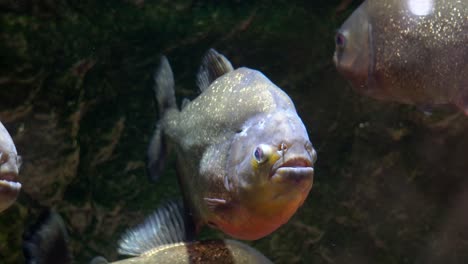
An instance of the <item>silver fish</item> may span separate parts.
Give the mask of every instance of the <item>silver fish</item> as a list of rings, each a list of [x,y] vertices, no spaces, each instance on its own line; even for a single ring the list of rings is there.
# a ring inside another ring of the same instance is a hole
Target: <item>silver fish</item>
[[[211,48],[204,57],[196,80],[202,93],[191,102],[185,99],[182,109],[178,109],[175,102],[173,73],[166,58],[162,57],[160,65],[154,76],[156,84],[154,88],[161,118],[157,124],[156,129],[148,150],[148,163],[150,176],[155,180],[161,173],[167,149],[171,147],[176,151],[179,180],[190,215],[194,219],[195,233],[205,224],[215,227],[235,238],[250,240],[258,239],[269,234],[288,221],[305,200],[312,186],[314,172],[313,165],[316,160],[316,153],[309,139],[305,126],[299,117],[289,96],[258,71],[243,67],[234,70],[230,62],[222,55]]]
[[[21,185],[18,181],[18,175],[21,165],[21,158],[18,154],[14,143],[10,135],[2,123],[0,121],[0,213],[12,205],[16,200],[19,194],[21,189]]]
[[[313,165],[316,159],[316,153],[310,141],[305,127],[296,112],[294,105],[289,96],[258,71],[242,67],[234,70],[230,62],[222,55],[211,48],[204,57],[197,78],[201,94],[191,102],[185,100],[182,110],[178,109],[175,103],[173,75],[167,59],[162,57],[160,66],[155,75],[155,91],[161,117],[148,150],[149,164],[149,171],[152,178],[157,178],[163,167],[167,141],[177,154],[177,169],[185,201],[193,218],[196,232],[205,224],[215,227],[235,238],[250,240],[258,239],[269,234],[288,221],[305,200],[311,188],[314,172]]]
[[[336,47],[333,60],[339,72],[350,81],[354,89],[364,94],[377,99],[421,106],[428,106],[448,104],[455,105],[468,115],[468,1],[464,0],[365,0],[343,24],[336,35]]]
[[[232,240],[219,240],[187,241],[185,230],[185,222],[184,217],[181,213],[184,209],[181,201],[175,202],[171,201],[160,207],[140,225],[127,231],[119,242],[119,254],[134,256],[126,259],[114,262],[109,262],[103,257],[99,256],[91,260],[91,264],[117,263],[122,264],[148,264],[152,263],[165,264],[194,264],[198,263],[211,264],[225,263],[230,264],[273,264],[263,254],[243,243]],[[65,225],[59,214],[54,211],[50,211],[42,215],[37,222],[24,235],[23,247],[27,264],[68,264],[72,263],[72,257],[68,245],[68,241]]]

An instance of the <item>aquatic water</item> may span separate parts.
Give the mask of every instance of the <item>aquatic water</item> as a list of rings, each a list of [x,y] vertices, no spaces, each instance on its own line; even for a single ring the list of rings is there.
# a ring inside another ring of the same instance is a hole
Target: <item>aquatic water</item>
[[[43,207],[53,207],[61,214],[68,228],[71,249],[77,263],[86,263],[98,254],[112,261],[122,257],[117,255],[117,241],[124,230],[140,222],[164,201],[179,195],[174,158],[169,159],[166,172],[156,184],[150,183],[145,168],[145,153],[158,115],[152,93],[152,74],[162,53],[170,57],[176,81],[176,98],[195,98],[198,93],[194,78],[202,56],[210,46],[226,55],[236,67],[245,66],[260,70],[291,97],[317,151],[313,188],[304,204],[289,222],[265,238],[248,243],[276,263],[466,263],[468,258],[468,189],[466,151],[468,147],[468,118],[452,107],[434,107],[428,116],[417,106],[379,101],[354,92],[346,80],[336,71],[332,60],[336,30],[357,6],[360,1],[312,1],[308,3],[235,1],[119,1],[8,1],[0,2],[0,52],[2,56],[0,67],[0,119],[10,133],[23,160],[19,178],[22,184],[21,194],[14,205],[0,214],[0,263],[23,263],[21,244],[23,229],[36,220]],[[218,232],[206,228],[201,236],[205,238],[226,237]]]

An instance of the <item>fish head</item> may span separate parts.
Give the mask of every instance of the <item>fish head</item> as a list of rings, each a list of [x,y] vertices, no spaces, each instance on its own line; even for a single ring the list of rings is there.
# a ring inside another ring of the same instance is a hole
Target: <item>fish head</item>
[[[19,194],[22,185],[18,182],[18,175],[22,160],[20,156],[17,153],[15,146],[11,137],[3,125],[0,122],[0,212],[4,210],[13,204],[16,200]]]
[[[278,111],[274,113],[258,115],[252,118],[236,134],[232,143],[228,163],[227,188],[235,192],[241,207],[243,207],[251,229],[243,227],[244,234],[234,234],[234,236],[243,239],[256,239],[272,232],[287,221],[303,203],[312,187],[314,171],[313,166],[316,160],[317,155],[308,137],[307,132],[301,120],[294,111]],[[241,212],[233,217],[244,217]]]
[[[374,38],[371,21],[367,12],[367,2],[364,2],[361,6],[354,11],[351,15],[343,24],[337,32],[335,36],[335,49],[333,61],[339,73],[347,79],[355,90],[364,94],[375,97],[376,90],[375,63],[375,54]]]

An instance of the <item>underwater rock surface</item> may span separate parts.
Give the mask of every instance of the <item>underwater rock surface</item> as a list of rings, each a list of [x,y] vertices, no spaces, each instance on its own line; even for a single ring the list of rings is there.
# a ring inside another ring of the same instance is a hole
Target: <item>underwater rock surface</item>
[[[226,1],[222,3],[206,1],[0,1],[0,50],[3,62],[0,66],[0,119],[10,133],[24,161],[19,175],[23,188],[17,202],[0,215],[0,259],[6,263],[22,263],[21,236],[25,226],[36,219],[41,207],[53,207],[63,216],[70,235],[73,254],[77,263],[84,263],[99,254],[111,261],[118,259],[116,248],[118,238],[125,229],[139,222],[163,201],[179,194],[174,168],[170,165],[158,184],[149,184],[145,170],[145,152],[157,117],[152,96],[152,73],[162,53],[170,56],[178,76],[177,97],[195,97],[198,91],[193,84],[201,56],[211,46],[230,58],[234,66],[247,66],[261,70],[292,98],[318,153],[314,187],[305,203],[287,224],[263,239],[248,243],[276,263],[466,263],[468,259],[468,194],[466,151],[468,147],[468,118],[450,109],[437,109],[429,117],[413,106],[376,101],[354,93],[346,82],[336,71],[331,60],[336,30],[359,3],[341,4],[341,0],[329,1],[312,1],[306,4],[293,4],[289,1]],[[203,238],[221,237],[220,233],[204,232]]]

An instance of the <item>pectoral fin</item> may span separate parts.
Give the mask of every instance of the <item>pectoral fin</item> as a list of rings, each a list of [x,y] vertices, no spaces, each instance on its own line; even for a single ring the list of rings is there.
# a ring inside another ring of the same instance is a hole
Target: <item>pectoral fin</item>
[[[208,207],[210,210],[215,211],[226,208],[228,206],[228,202],[224,199],[212,198],[204,198],[205,203]]]

